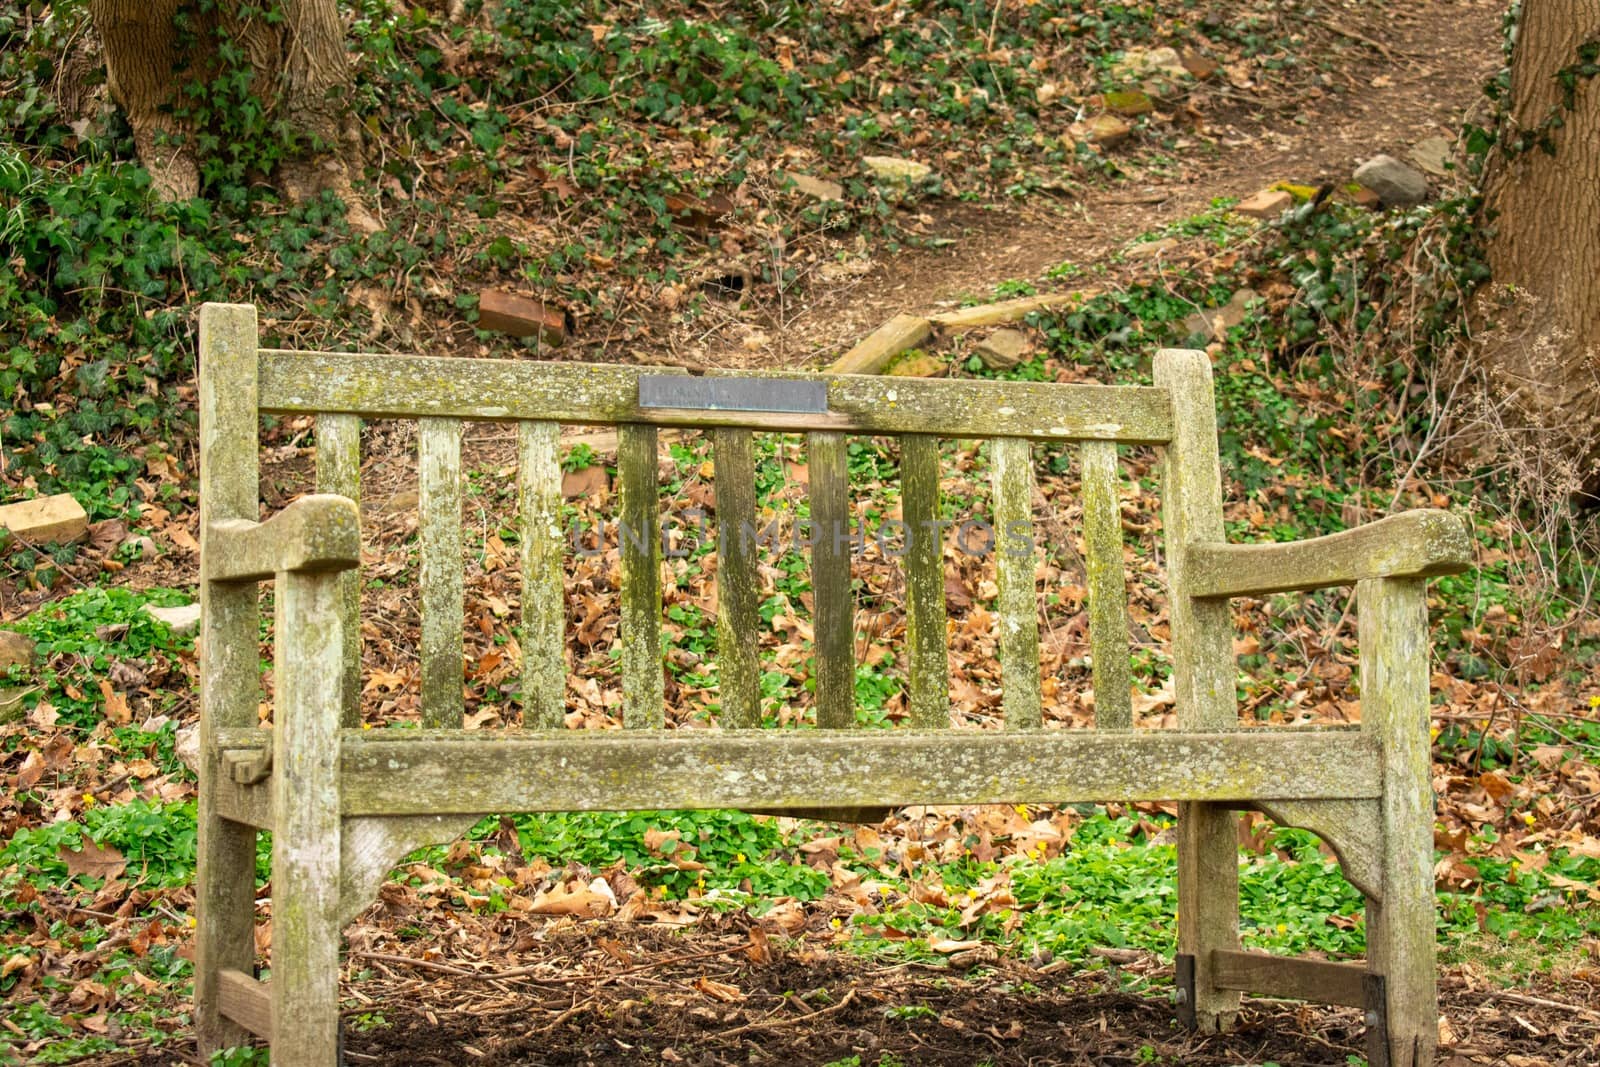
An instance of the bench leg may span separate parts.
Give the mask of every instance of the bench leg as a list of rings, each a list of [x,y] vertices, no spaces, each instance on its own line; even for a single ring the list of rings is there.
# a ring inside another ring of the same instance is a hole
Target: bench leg
[[[338,772],[343,666],[340,593],[336,574],[280,574],[276,591],[278,609],[273,774],[274,805],[272,974],[270,984],[274,1024],[271,1067],[332,1067],[338,1062],[340,941],[338,914],[341,873],[341,829]]]
[[[1204,1034],[1231,1028],[1240,1004],[1240,992],[1215,988],[1212,978],[1211,951],[1238,948],[1238,849],[1235,814],[1231,811],[1212,803],[1192,802],[1179,804],[1178,826],[1179,954],[1193,958],[1193,1004],[1180,1004],[1180,1017]]]
[[[197,1038],[201,1057],[207,1059],[218,1050],[249,1043],[251,1035],[239,1024],[224,1016],[220,1009],[219,975],[226,969],[252,974],[255,956],[254,919],[256,830],[218,817],[208,791],[202,787],[199,802],[197,862],[195,973],[194,986]],[[208,773],[205,781],[216,780]]]
[[[1387,1033],[1386,1047],[1369,1047],[1369,1061],[1376,1067],[1419,1067],[1432,1064],[1437,1040],[1436,925],[1433,872],[1433,811],[1428,698],[1427,611],[1422,580],[1368,579],[1357,585],[1363,728],[1383,742],[1384,792],[1380,802],[1382,829],[1382,900],[1367,903],[1368,970],[1384,977],[1385,1018],[1375,1020],[1369,1034]]]

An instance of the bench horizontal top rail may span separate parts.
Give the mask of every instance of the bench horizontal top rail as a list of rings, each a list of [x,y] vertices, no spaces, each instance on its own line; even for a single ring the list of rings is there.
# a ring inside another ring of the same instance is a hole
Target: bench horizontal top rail
[[[1273,798],[1369,798],[1382,793],[1381,747],[1367,734],[1346,731],[1112,732],[1085,730],[983,731],[536,731],[511,729],[491,731],[342,731],[341,803],[344,815],[473,814],[486,812],[730,808],[769,810],[911,804],[1054,803],[1119,799],[1222,801]],[[226,730],[221,747],[249,749],[265,743],[262,730]]]
[[[828,431],[867,434],[933,433],[947,437],[1013,437],[1160,444],[1172,438],[1171,404],[1167,390],[1150,387],[1018,382],[909,379],[895,377],[766,372],[706,372],[706,377],[825,383],[827,402],[823,411],[766,411],[642,406],[638,383],[643,377],[688,373],[676,368],[485,359],[304,352],[267,349],[259,352],[260,409],[272,413],[349,413],[374,418],[450,417],[477,420],[550,420],[573,424],[639,423],[683,427],[737,426],[776,432]]]

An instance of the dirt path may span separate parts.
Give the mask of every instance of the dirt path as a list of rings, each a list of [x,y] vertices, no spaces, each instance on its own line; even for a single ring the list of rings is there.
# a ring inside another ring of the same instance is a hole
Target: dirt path
[[[878,256],[852,280],[813,283],[797,303],[780,312],[771,363],[830,359],[897,312],[929,310],[967,296],[990,297],[997,283],[1010,279],[1040,282],[1047,270],[1069,261],[1085,266],[1103,261],[1133,237],[1205,209],[1215,197],[1244,197],[1273,182],[1346,181],[1359,161],[1384,151],[1403,159],[1414,144],[1433,136],[1453,138],[1464,116],[1482,100],[1481,88],[1500,63],[1499,25],[1504,5],[1498,0],[1408,0],[1368,16],[1382,23],[1349,32],[1367,40],[1367,59],[1355,67],[1323,74],[1328,86],[1320,98],[1293,100],[1265,115],[1244,101],[1228,114],[1205,116],[1203,128],[1160,153],[1148,148],[1128,162],[1133,181],[1082,188],[1065,197],[1043,194],[988,206],[953,202],[929,208],[916,236],[941,242],[937,247],[911,247]],[[749,351],[713,349],[707,360],[716,366],[751,363]]]

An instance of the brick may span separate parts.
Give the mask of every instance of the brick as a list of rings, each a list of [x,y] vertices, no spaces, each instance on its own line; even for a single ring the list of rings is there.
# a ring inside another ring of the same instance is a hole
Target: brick
[[[557,348],[565,341],[572,328],[569,315],[565,310],[547,305],[533,298],[493,289],[484,289],[479,292],[479,328],[521,337],[538,336],[542,344]]]
[[[76,541],[85,535],[88,525],[87,515],[81,505],[69,494],[60,494],[55,496],[34,498],[0,507],[0,529],[22,540],[35,544]],[[11,539],[5,534],[0,532],[0,545]]]
[[[1233,209],[1235,213],[1258,219],[1276,219],[1285,210],[1293,205],[1294,199],[1290,192],[1274,189],[1264,189],[1237,204]]]

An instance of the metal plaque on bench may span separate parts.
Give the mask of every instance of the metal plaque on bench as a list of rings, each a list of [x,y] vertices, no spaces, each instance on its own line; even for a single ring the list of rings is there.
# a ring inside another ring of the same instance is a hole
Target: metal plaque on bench
[[[714,378],[685,375],[646,375],[639,378],[639,405],[645,408],[763,412],[822,413],[827,411],[827,387],[824,381],[751,378]]]

